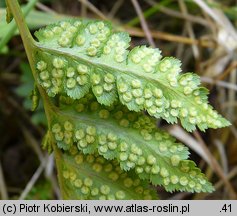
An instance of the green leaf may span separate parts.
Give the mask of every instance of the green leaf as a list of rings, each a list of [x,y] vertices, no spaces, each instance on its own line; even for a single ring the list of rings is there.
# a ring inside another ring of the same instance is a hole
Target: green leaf
[[[37,108],[39,104],[40,96],[39,98],[39,93],[38,89],[36,85],[34,85],[34,89],[33,89],[31,94],[32,104],[31,111],[35,111]]]
[[[26,197],[25,200],[51,200],[55,199],[55,195],[53,190],[53,186],[49,179],[45,179],[41,180],[38,180]]]
[[[8,4],[6,1],[6,7],[7,5],[6,10],[6,22],[9,23],[12,21],[13,17],[13,16],[9,7],[8,8]]]
[[[185,130],[192,131],[198,126],[202,130],[209,128],[218,128],[230,125],[230,123],[220,115],[208,104],[207,97],[208,91],[204,87],[200,87],[200,79],[196,74],[190,73],[180,74],[181,70],[181,65],[180,61],[172,57],[168,57],[162,58],[160,50],[144,46],[136,47],[130,51],[126,50],[129,46],[130,38],[128,34],[124,32],[114,32],[109,23],[100,21],[71,20],[57,23],[40,30],[35,34],[39,41],[36,45],[38,49],[35,53],[35,68],[38,74],[38,81],[47,92],[51,98],[58,94],[66,94],[74,99],[80,99],[92,89],[99,103],[106,105],[110,105],[118,100],[125,105],[131,110],[136,111],[145,110],[152,116],[165,119],[168,123],[177,123],[178,118]]]
[[[12,20],[13,11],[12,11],[12,8],[10,6],[12,6],[12,4],[18,4],[18,2],[17,3],[12,1],[10,2],[6,0],[7,8],[6,8],[6,21],[4,19],[1,19],[1,17],[5,18],[4,13],[2,12],[2,10],[0,10],[0,29],[1,29],[1,33],[0,33],[0,52],[2,52],[2,49],[5,49],[6,45],[11,38],[14,34],[16,30],[16,23],[14,22],[9,23]],[[30,11],[32,10],[33,7],[37,1],[37,0],[30,0],[24,9],[23,9],[23,13],[26,17]],[[18,17],[20,19],[24,20],[24,18],[23,17]],[[6,25],[6,22],[10,24],[8,24]],[[16,11],[14,11],[14,14]],[[21,16],[18,14],[18,16]],[[15,8],[13,10],[15,10]],[[16,6],[16,5],[13,5]]]
[[[64,199],[99,199],[103,200],[107,199],[116,200],[114,199],[138,200],[147,199],[149,200],[154,199],[158,199],[154,189],[150,188],[149,184],[137,178],[134,172],[123,172],[116,160],[107,161],[102,157],[96,154],[92,155],[85,155],[79,152],[75,146],[72,146],[68,153],[63,153],[57,150],[56,156],[58,160],[58,167],[61,172],[59,177]]]
[[[61,20],[69,19],[70,18],[66,15],[62,14],[53,14],[42,11],[38,11],[34,9],[32,9],[26,17],[26,22],[30,29],[33,30],[40,28],[51,23],[60,21]],[[0,8],[0,28],[1,30],[0,35],[0,39],[1,39],[7,35],[10,30],[11,26],[9,23],[8,25],[5,18],[6,16],[6,8]],[[27,8],[27,6],[22,5],[22,8],[24,12]],[[13,33],[15,34],[19,34],[19,32],[17,30]]]
[[[98,153],[108,160],[117,159],[122,169],[126,171],[134,169],[140,178],[149,180],[154,185],[163,185],[167,191],[172,191],[176,190],[196,192],[210,192],[214,189],[204,176],[196,166],[194,162],[187,160],[189,153],[187,148],[181,144],[176,142],[174,138],[167,133],[158,129],[153,119],[140,113],[131,112],[124,106],[116,104],[112,107],[106,107],[99,104],[91,93],[78,101],[73,101],[68,97],[61,97],[60,100],[61,105],[59,110],[52,114],[52,126],[51,130],[59,148],[67,150],[74,146],[85,154],[89,154]]]

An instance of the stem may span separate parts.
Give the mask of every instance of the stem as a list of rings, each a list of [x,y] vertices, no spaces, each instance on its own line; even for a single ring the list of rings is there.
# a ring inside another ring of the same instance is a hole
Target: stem
[[[7,0],[8,5],[12,13],[17,25],[24,45],[29,63],[35,80],[36,80],[35,66],[34,55],[36,47],[36,43],[33,38],[27,26],[23,15],[19,4],[17,0]],[[37,84],[40,94],[43,100],[46,115],[48,122],[49,125],[50,123],[51,115],[50,113],[54,106],[53,105],[49,99],[45,92],[40,85]],[[30,4],[32,9],[33,6],[37,1],[38,0],[31,0],[29,4]]]
[[[34,64],[33,63],[33,53],[34,41],[32,36],[27,26],[23,15],[21,9],[17,0],[7,0],[7,2],[11,12],[12,12],[14,18],[17,25],[23,42],[30,65]],[[32,3],[36,1],[37,0],[31,0]]]
[[[35,68],[35,59],[34,55],[37,48],[38,48],[27,26],[19,5],[17,0],[7,0],[8,5],[12,13],[18,27],[26,52],[33,75],[35,80],[37,79]],[[51,126],[51,122],[52,117],[56,111],[56,108],[48,97],[46,93],[42,87],[36,82],[36,84],[42,98],[49,129]],[[60,151],[57,147],[55,143],[50,139],[55,153],[56,165],[57,166],[59,183],[63,197],[66,197],[65,193],[64,193],[62,181],[62,175],[59,162],[61,159]],[[36,2],[38,0],[31,0],[32,4]]]
[[[53,150],[56,163],[57,172],[58,182],[61,193],[61,198],[63,199],[67,199],[66,191],[63,188],[63,177],[62,168],[60,167],[61,165],[60,166],[60,161],[64,160],[62,159],[62,155],[61,151],[57,146],[57,145],[53,140],[52,142]]]

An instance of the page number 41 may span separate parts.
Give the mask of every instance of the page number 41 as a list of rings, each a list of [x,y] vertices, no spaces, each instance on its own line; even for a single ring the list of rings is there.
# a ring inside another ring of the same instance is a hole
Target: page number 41
[[[229,204],[225,204],[221,207],[223,208],[219,211],[222,212],[231,212],[231,204],[227,205]]]

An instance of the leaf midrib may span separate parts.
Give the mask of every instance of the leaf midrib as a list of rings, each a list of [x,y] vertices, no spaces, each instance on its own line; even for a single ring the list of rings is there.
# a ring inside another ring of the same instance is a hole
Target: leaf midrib
[[[93,67],[107,68],[111,71],[118,71],[125,74],[129,76],[133,76],[135,78],[139,77],[143,80],[147,80],[151,81],[152,84],[156,86],[158,82],[163,89],[168,89],[178,96],[184,96],[181,94],[177,93],[178,89],[176,91],[158,80],[154,80],[154,73],[147,73],[144,75],[138,71],[137,72],[130,68],[129,71],[123,68],[124,67],[119,67],[114,64],[115,65],[111,66],[100,60],[100,57],[87,57],[82,53],[80,53],[84,56],[80,56],[70,53],[59,48],[60,49],[49,48],[45,46],[44,47],[41,43],[37,42],[36,44],[39,49],[44,52],[45,50],[50,53],[54,52],[58,54],[59,55],[64,55],[68,57],[68,58],[72,58],[74,60],[78,61],[78,60],[89,65],[89,64],[93,64],[95,66]],[[121,66],[128,66],[128,64],[126,61],[126,65],[125,65],[121,63]],[[68,48],[68,50],[72,50],[72,48]]]
[[[125,75],[134,77],[134,79],[140,78],[141,80],[145,80],[151,83],[155,86],[158,84],[161,89],[162,89],[163,93],[168,100],[173,97],[178,99],[183,98],[182,102],[187,104],[186,108],[191,107],[195,107],[198,111],[199,109],[199,113],[205,113],[201,106],[197,105],[193,99],[189,95],[185,96],[183,92],[180,88],[174,88],[176,87],[171,88],[169,85],[165,85],[166,81],[167,80],[161,79],[163,80],[154,79],[154,77],[156,77],[154,73],[146,73],[144,74],[139,71],[136,71],[131,68],[130,67],[128,71],[123,67],[128,66],[127,60],[125,65],[121,63],[121,67],[120,67],[115,64],[112,65],[112,66],[101,61],[100,57],[87,57],[82,53],[81,52],[82,56],[78,56],[72,48],[68,48],[68,51],[66,50],[52,48],[48,48],[48,47],[43,45],[39,42],[35,42],[36,47],[37,47],[43,52],[55,53],[59,55],[65,56],[72,59],[76,61],[80,61],[88,65],[93,64],[94,68],[98,67],[107,69],[109,71],[118,71],[121,73],[125,74]],[[179,119],[182,119],[184,117],[178,116]],[[169,96],[172,95],[172,97]]]

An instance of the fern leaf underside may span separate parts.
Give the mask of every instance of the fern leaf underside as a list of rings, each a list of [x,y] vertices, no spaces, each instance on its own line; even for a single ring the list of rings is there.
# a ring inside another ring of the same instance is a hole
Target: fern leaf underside
[[[162,58],[160,49],[154,49],[144,46],[134,48],[130,51],[126,50],[129,46],[130,38],[128,34],[124,32],[113,32],[109,23],[98,21],[71,20],[51,25],[34,33],[39,40],[38,44],[39,49],[36,54],[36,69],[38,72],[38,80],[43,87],[47,92],[49,96],[53,97],[58,94],[64,94],[69,96],[74,99],[79,99],[86,95],[91,88],[99,103],[109,106],[118,100],[130,110],[136,111],[145,110],[152,116],[165,119],[168,123],[177,123],[178,118],[185,130],[192,131],[198,126],[199,130],[204,130],[208,128],[218,128],[230,125],[230,123],[220,115],[208,104],[207,97],[208,90],[200,86],[200,79],[196,74],[190,73],[180,74],[181,70],[181,65],[180,61],[172,57],[168,57]]]
[[[141,113],[136,113],[128,110],[125,106],[117,104],[110,107],[103,106],[98,103],[91,93],[79,100],[72,100],[68,97],[60,96],[60,111],[54,113],[51,130],[59,148],[68,151],[74,146],[80,151],[86,154],[98,154],[109,160],[114,160],[118,161],[122,170],[127,171],[134,170],[140,179],[147,180],[154,185],[160,185],[164,186],[166,190],[171,192],[177,190],[195,192],[209,192],[213,191],[213,187],[197,167],[194,162],[187,160],[189,153],[187,147],[177,142],[167,133],[157,128],[154,119]]]
[[[154,199],[154,194],[147,184],[162,185],[168,191],[213,192],[213,187],[192,160],[188,160],[189,153],[187,148],[179,143],[167,133],[157,128],[154,117],[164,119],[170,123],[175,123],[179,120],[184,128],[190,132],[197,128],[201,129],[227,127],[230,123],[213,109],[208,103],[207,98],[208,90],[200,86],[200,79],[196,74],[190,73],[181,74],[181,64],[179,60],[171,57],[162,58],[160,50],[144,46],[136,47],[129,51],[130,36],[124,32],[114,32],[110,24],[106,22],[97,21],[70,20],[47,26],[35,33],[37,39],[35,53],[35,70],[37,74],[37,82],[42,86],[58,107],[51,111],[51,117],[50,130],[60,150],[61,160],[58,165],[62,171],[63,180],[61,184],[65,191],[77,190],[75,194],[65,193],[65,197],[73,199],[81,198],[88,199],[98,198],[109,199]],[[114,182],[118,181],[114,187],[109,176],[115,176],[114,168],[119,175]],[[108,173],[101,167],[110,167]],[[139,197],[135,195],[133,191],[139,191]],[[142,114],[145,109],[150,116]],[[98,168],[102,172],[92,173]],[[90,188],[91,183],[95,185],[95,189]],[[92,191],[97,191],[95,196]]]
[[[123,172],[119,166],[117,161],[113,160],[108,161],[101,156],[97,154],[89,155],[85,155],[79,152],[75,146],[72,146],[67,153],[58,152],[58,168],[62,171],[58,174],[61,175],[61,190],[62,190],[64,199],[91,199],[112,200],[116,199],[120,200],[125,199],[127,200],[132,199],[140,199],[138,200],[147,199],[149,200],[158,198],[154,190],[145,182],[139,179],[133,171],[127,172]]]

